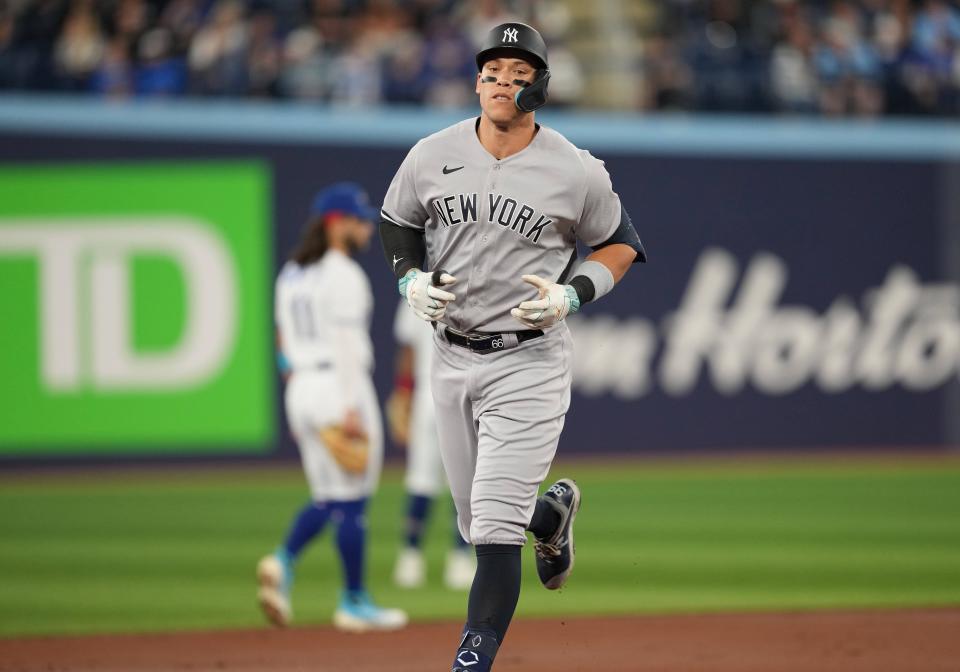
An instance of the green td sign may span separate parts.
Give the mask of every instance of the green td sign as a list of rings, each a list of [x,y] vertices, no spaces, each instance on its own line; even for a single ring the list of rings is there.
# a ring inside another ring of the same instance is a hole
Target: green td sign
[[[0,168],[0,455],[249,451],[265,451],[274,433],[268,292],[270,285],[269,173],[263,165],[251,163],[172,163]]]

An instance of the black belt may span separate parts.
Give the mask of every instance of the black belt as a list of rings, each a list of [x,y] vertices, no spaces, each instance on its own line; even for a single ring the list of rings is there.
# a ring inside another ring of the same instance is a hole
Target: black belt
[[[443,335],[449,343],[466,348],[479,354],[486,354],[512,348],[526,341],[537,338],[543,335],[544,331],[535,329],[501,333],[485,334],[478,333],[472,334],[463,334],[455,332],[448,328],[443,328]]]

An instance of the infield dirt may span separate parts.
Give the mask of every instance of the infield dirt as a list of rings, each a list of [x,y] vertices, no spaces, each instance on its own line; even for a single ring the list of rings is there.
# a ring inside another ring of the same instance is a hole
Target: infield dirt
[[[960,609],[950,609],[762,614],[727,614],[538,620],[522,619],[515,621],[497,659],[496,672],[540,672],[544,670],[626,672],[957,672],[960,668]],[[4,672],[136,672],[241,670],[263,672],[382,672],[443,672],[449,669],[460,625],[453,623],[417,624],[395,633],[347,635],[326,627],[296,627],[284,630],[266,629],[138,635],[69,637],[40,637],[0,640],[0,669]]]

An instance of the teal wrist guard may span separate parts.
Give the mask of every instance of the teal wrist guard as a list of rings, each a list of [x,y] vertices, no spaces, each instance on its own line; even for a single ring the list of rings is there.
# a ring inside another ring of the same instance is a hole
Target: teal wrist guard
[[[402,277],[398,281],[398,287],[400,295],[404,298],[408,297],[407,296],[407,291],[406,290],[409,283],[413,281],[417,272],[417,269],[411,269]]]
[[[281,374],[286,374],[290,372],[292,368],[287,358],[283,352],[278,350],[276,354],[276,360],[278,369]]]
[[[580,307],[580,300],[576,290],[572,285],[565,285],[564,288],[565,294],[569,300],[569,306],[568,315],[576,313]]]

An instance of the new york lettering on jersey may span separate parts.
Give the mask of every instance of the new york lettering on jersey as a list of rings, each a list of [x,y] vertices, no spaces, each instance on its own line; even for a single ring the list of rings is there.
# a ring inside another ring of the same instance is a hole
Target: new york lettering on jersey
[[[386,194],[381,214],[387,223],[424,232],[425,269],[441,268],[457,279],[457,300],[449,303],[442,321],[457,331],[495,332],[517,330],[519,324],[509,311],[535,294],[521,276],[530,274],[554,280],[563,278],[576,252],[577,239],[589,247],[607,240],[620,224],[621,205],[602,163],[545,125],[541,126],[526,149],[500,160],[484,149],[477,136],[477,119],[467,119],[417,142],[403,161]]]
[[[553,224],[553,220],[529,205],[518,201],[501,193],[488,193],[487,223],[496,224],[536,243],[540,240],[541,234],[546,227]],[[433,202],[433,208],[437,215],[438,221],[443,227],[450,227],[462,224],[477,224],[479,220],[477,207],[478,193],[465,194],[461,193],[436,198]]]

